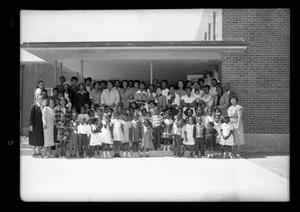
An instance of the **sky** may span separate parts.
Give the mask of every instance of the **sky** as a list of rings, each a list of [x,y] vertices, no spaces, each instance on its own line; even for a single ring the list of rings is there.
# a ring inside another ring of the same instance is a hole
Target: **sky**
[[[204,40],[204,33],[208,28],[208,22],[212,22],[212,12],[215,11],[217,15],[216,22],[216,31],[217,41],[222,39],[222,9],[173,9],[171,10],[91,10],[87,11],[83,10],[47,11],[21,10],[21,14],[20,43],[27,42],[57,42],[102,41],[189,41]],[[21,49],[21,61],[42,60]]]

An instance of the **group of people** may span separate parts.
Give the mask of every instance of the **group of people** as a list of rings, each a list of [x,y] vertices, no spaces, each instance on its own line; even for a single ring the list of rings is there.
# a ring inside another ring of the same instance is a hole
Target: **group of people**
[[[132,157],[149,156],[150,151],[174,151],[174,157],[188,156],[192,157],[225,158],[239,157],[239,146],[245,144],[243,125],[242,119],[243,109],[238,103],[238,96],[231,90],[230,83],[221,84],[219,80],[209,75],[196,81],[178,81],[177,85],[168,85],[167,79],[159,82],[156,78],[149,86],[145,82],[129,80],[94,81],[90,78],[86,78],[83,83],[78,84],[78,77],[71,77],[71,83],[67,82],[65,77],[61,76],[59,85],[52,89],[52,94],[48,94],[43,81],[39,81],[35,91],[34,104],[30,112],[29,131],[29,144],[33,146],[33,157],[90,158]]]

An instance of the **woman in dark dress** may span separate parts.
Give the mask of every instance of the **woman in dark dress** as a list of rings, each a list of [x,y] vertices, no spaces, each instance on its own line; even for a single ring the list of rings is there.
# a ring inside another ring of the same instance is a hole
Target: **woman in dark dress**
[[[33,157],[39,156],[40,157],[41,157],[41,153],[40,150],[42,146],[43,148],[44,142],[43,126],[42,115],[42,104],[43,98],[40,94],[38,97],[37,95],[37,99],[36,103],[32,106],[30,114],[29,129],[29,144],[32,145],[33,151]]]
[[[89,107],[90,108],[91,103],[90,101],[89,92],[87,92],[84,84],[82,83],[80,84],[79,85],[79,91],[75,94],[74,101],[74,106],[79,114],[80,110],[80,108],[87,104]]]

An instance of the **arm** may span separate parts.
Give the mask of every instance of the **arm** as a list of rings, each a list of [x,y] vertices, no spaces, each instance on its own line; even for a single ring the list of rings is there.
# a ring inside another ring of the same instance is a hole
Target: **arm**
[[[243,114],[242,109],[243,108],[239,108],[237,112],[238,116],[237,126],[239,127],[242,116],[242,112]]]
[[[48,128],[47,127],[48,114],[48,110],[45,108],[43,108],[42,113],[42,120],[44,129]]]
[[[100,99],[101,105],[105,105],[106,104],[105,99],[105,90],[103,90],[103,92],[101,94],[101,99],[100,97],[101,101]]]
[[[233,134],[233,130],[231,130],[229,134],[227,135],[229,136],[224,137],[225,141],[226,140],[230,137],[231,134]]]
[[[115,95],[115,105],[119,105],[118,104],[120,101],[120,95],[118,91],[119,90],[116,90]]]

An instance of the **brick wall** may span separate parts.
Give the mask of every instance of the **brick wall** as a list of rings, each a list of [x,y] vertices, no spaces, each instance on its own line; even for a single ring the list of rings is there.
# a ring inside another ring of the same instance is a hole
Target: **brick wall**
[[[250,43],[247,50],[241,54],[231,54],[227,53],[222,55],[222,76],[223,82],[231,82],[232,90],[236,91],[238,95],[240,104],[244,107],[244,125],[246,133],[289,133],[289,99],[290,47],[290,13],[289,9],[223,9],[223,40],[244,40]]]
[[[46,88],[53,88],[54,82],[54,68],[51,64],[43,62],[23,62],[20,66],[20,70],[23,76],[21,78],[20,108],[21,113],[20,128],[22,135],[28,135],[28,129],[27,131],[28,126],[30,111],[31,107],[33,103],[35,86],[39,80],[44,80]],[[66,78],[69,83],[72,76],[77,76],[77,73],[63,67],[62,73]],[[56,71],[56,85],[59,81],[60,71],[59,67]]]

